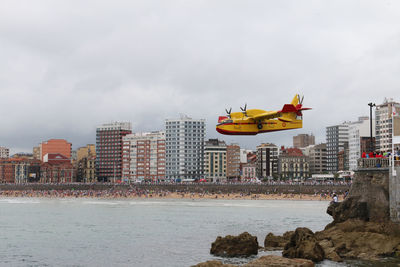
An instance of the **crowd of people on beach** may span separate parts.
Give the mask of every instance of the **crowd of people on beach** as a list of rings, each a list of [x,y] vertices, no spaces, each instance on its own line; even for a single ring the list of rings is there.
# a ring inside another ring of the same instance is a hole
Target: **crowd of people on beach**
[[[276,190],[267,191],[262,193],[256,193],[248,191],[236,192],[208,191],[209,190],[199,191],[194,191],[190,188],[183,188],[179,190],[170,190],[157,188],[153,189],[149,189],[132,186],[128,188],[122,189],[117,187],[113,187],[108,189],[99,190],[89,189],[61,189],[17,190],[0,190],[0,198],[15,197],[57,198],[89,198],[112,199],[154,198],[184,198],[199,199],[203,198],[210,199],[304,199],[325,200],[329,200],[335,192],[327,190],[315,191],[314,194],[304,194],[293,192],[280,192]]]

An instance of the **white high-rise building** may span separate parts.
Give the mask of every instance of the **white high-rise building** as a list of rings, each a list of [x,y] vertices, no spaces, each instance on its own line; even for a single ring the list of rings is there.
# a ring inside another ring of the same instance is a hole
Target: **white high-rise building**
[[[204,177],[204,149],[205,127],[205,119],[196,120],[183,115],[182,115],[180,119],[167,119],[165,124],[166,128],[166,178],[170,180],[183,179],[200,179]]]
[[[400,103],[395,102],[391,99],[385,99],[384,103],[376,106],[375,114],[376,128],[376,150],[382,152],[390,152],[392,149],[392,113],[394,108],[397,114],[400,113]]]
[[[139,133],[129,134],[123,137],[123,160],[122,158],[123,165],[122,176],[124,181],[161,181],[165,180],[165,132],[152,132],[150,133]]]
[[[349,169],[353,171],[357,169],[357,161],[361,156],[362,152],[368,152],[364,144],[369,144],[370,140],[370,122],[369,117],[360,117],[358,121],[349,124]],[[375,123],[376,122],[372,121],[373,137],[375,136]]]
[[[0,146],[0,158],[9,158],[9,149],[5,147]]]
[[[331,126],[326,127],[327,154],[327,171],[331,173],[335,173],[339,171],[339,165],[338,156],[339,152],[344,150],[346,145],[348,142],[348,133],[349,123],[345,121],[343,124]]]

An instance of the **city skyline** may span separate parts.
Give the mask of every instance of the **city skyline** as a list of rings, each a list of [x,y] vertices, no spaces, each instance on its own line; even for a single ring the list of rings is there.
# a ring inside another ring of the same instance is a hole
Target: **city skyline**
[[[400,3],[365,1],[361,7],[358,2],[338,1],[323,4],[315,1],[257,1],[251,2],[225,1],[183,2],[179,1],[111,2],[90,1],[73,5],[66,1],[59,1],[57,5],[47,2],[34,3],[27,1],[23,6],[12,1],[5,1],[0,12],[0,54],[2,58],[0,85],[0,119],[2,126],[0,145],[10,147],[11,153],[26,152],[42,141],[53,138],[65,138],[74,145],[74,149],[94,141],[96,125],[110,121],[131,121],[135,132],[143,132],[162,129],[166,118],[176,118],[182,112],[193,118],[207,120],[206,138],[221,138],[215,130],[218,116],[225,114],[225,107],[236,111],[247,102],[248,108],[279,109],[297,93],[305,96],[304,104],[314,109],[304,115],[304,129],[282,133],[273,133],[252,137],[223,137],[225,141],[253,149],[260,143],[267,142],[289,145],[294,134],[313,133],[318,144],[324,140],[325,127],[368,115],[368,102],[382,103],[386,96],[398,100],[396,75],[400,70],[400,56],[397,49],[399,43],[400,19],[397,14]]]

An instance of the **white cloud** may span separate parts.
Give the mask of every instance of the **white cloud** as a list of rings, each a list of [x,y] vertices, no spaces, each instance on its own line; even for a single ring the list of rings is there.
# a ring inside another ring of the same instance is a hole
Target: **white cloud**
[[[0,133],[0,145],[11,147],[13,152],[20,150],[30,151],[31,147],[48,138],[67,138],[75,147],[95,142],[95,126],[111,120],[131,120],[135,131],[163,129],[164,118],[172,118],[184,113],[196,118],[206,118],[209,137],[218,137],[251,148],[263,141],[289,145],[294,134],[314,132],[318,141],[324,141],[325,127],[368,114],[370,101],[381,103],[384,97],[391,97],[400,102],[397,78],[400,69],[400,56],[398,50],[400,39],[399,3],[388,1],[311,1],[59,1],[1,1],[0,12],[0,118],[2,126]],[[246,137],[223,137],[215,132],[214,127],[218,116],[229,106],[236,110],[246,102],[250,108],[278,109],[298,92],[305,94],[305,104],[314,108],[305,113],[304,129]]]

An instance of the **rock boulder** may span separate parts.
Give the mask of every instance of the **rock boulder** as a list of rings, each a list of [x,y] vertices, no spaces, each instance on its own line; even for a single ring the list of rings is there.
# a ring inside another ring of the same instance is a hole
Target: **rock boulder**
[[[277,236],[272,233],[270,233],[265,237],[264,244],[265,249],[270,250],[279,249],[283,249],[287,242],[288,243],[289,242],[291,235],[295,232],[293,231],[288,231],[283,234],[283,236]]]
[[[212,244],[210,251],[211,254],[224,257],[247,257],[253,255],[257,255],[259,246],[258,245],[257,237],[253,236],[246,232],[245,232],[237,236],[233,236],[229,235],[223,238],[223,237],[218,236],[216,240]]]
[[[243,267],[312,267],[316,265],[312,262],[312,261],[304,259],[290,259],[278,256],[270,255],[268,256],[263,256],[255,260],[250,262],[247,264],[243,265]]]
[[[289,258],[299,258],[308,259],[317,262],[321,261],[325,258],[325,254],[323,248],[319,244],[314,234],[310,229],[306,228],[297,228],[294,233],[290,238],[290,242],[286,244],[282,253],[283,256]]]

